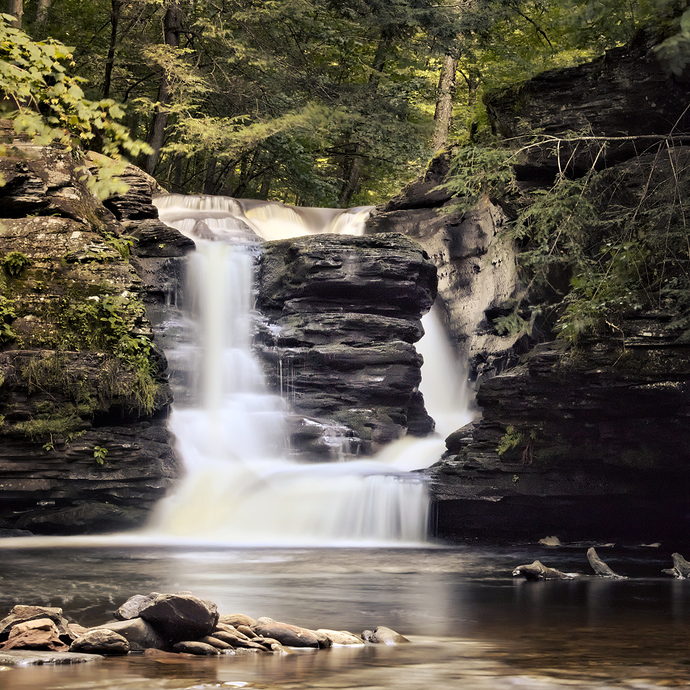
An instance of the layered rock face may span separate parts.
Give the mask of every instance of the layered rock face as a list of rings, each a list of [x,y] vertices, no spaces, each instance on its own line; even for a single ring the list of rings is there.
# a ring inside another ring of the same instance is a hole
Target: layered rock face
[[[266,365],[269,384],[284,395],[295,414],[291,421],[292,449],[321,460],[331,449],[351,455],[372,453],[386,443],[406,433],[424,435],[434,427],[426,412],[418,388],[422,360],[413,345],[423,334],[420,317],[430,309],[436,295],[436,269],[420,246],[400,235],[384,234],[375,236],[319,235],[265,244],[258,263],[258,304],[267,320],[257,337],[257,348]]]
[[[441,312],[460,360],[468,362],[468,374],[471,381],[493,375],[515,360],[514,348],[516,336],[498,334],[491,322],[520,291],[515,261],[516,249],[512,241],[502,238],[499,234],[506,221],[504,213],[486,198],[476,205],[468,205],[442,187],[449,170],[448,155],[442,155],[433,161],[424,177],[405,188],[400,195],[375,211],[367,222],[367,233],[400,232],[420,243],[438,269],[438,307]]]
[[[517,536],[537,539],[553,533],[563,539],[636,539],[653,541],[688,537],[687,493],[690,486],[690,348],[678,305],[669,298],[657,301],[657,307],[629,313],[620,324],[571,349],[562,341],[539,344],[516,366],[481,384],[476,397],[483,416],[480,423],[449,436],[445,459],[430,472],[437,498],[438,535],[454,538],[480,535],[510,539]],[[594,63],[539,76],[522,86],[490,97],[489,106],[499,131],[508,135],[524,134],[531,127],[555,136],[587,125],[598,136],[643,135],[655,136],[683,130],[687,87],[666,73],[644,41],[630,48],[616,50]],[[636,152],[634,141],[614,141],[605,153],[584,145],[561,152],[570,163],[569,174],[576,176],[594,162],[615,171],[625,170],[625,183],[618,191],[622,203],[634,209],[659,177],[673,175],[688,159],[678,141],[671,156]],[[527,152],[517,171],[523,187],[547,185],[560,168],[553,147]]]
[[[0,163],[4,184],[0,189],[0,289],[0,420],[0,529],[25,529],[37,533],[79,533],[121,529],[141,525],[156,500],[161,497],[180,471],[165,421],[171,399],[164,358],[151,347],[152,328],[141,299],[151,275],[160,268],[145,265],[151,254],[161,263],[187,251],[184,239],[170,237],[170,229],[155,219],[155,208],[149,203],[156,182],[129,168],[127,174],[136,182],[130,195],[112,201],[109,211],[84,186],[74,158],[57,148],[43,148],[15,139]],[[163,298],[163,288],[148,291],[149,301]],[[12,139],[11,127],[3,125],[4,137]]]

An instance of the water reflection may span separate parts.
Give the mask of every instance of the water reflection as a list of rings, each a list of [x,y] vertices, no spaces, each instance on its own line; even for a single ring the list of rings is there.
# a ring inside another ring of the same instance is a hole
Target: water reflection
[[[530,583],[510,577],[513,566],[538,558],[562,570],[586,570],[585,549],[538,554],[535,550],[466,548],[405,550],[315,549],[234,550],[88,549],[3,550],[0,562],[0,615],[17,603],[61,606],[71,618],[88,625],[104,622],[127,597],[138,592],[188,590],[218,603],[220,611],[264,615],[310,627],[326,627],[357,632],[384,623],[413,638],[412,646],[344,648],[279,656],[246,654],[217,659],[157,660],[133,656],[88,667],[0,670],[0,686],[5,690],[119,688],[137,690],[226,687],[293,688],[415,687],[527,688],[580,687],[640,687],[688,684],[690,667],[688,606],[689,584],[662,577],[663,557],[622,552],[616,569],[625,572],[630,563],[637,577],[618,581],[591,579]]]

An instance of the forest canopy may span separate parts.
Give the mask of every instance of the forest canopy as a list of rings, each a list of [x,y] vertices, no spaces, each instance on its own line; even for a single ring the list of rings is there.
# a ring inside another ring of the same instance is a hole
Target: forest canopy
[[[111,153],[119,149],[153,175],[170,191],[214,193],[242,197],[269,198],[302,205],[339,206],[377,203],[389,198],[424,169],[433,152],[450,141],[471,142],[490,135],[481,94],[528,77],[542,70],[582,62],[630,40],[643,27],[654,26],[668,38],[666,48],[671,68],[683,70],[683,48],[690,35],[690,21],[683,21],[683,4],[666,0],[614,0],[578,2],[571,0],[356,0],[347,4],[334,0],[90,0],[4,0],[0,7],[13,16],[15,29],[5,24],[0,85],[5,93],[5,110],[20,106],[20,122],[40,112],[52,130],[62,130],[88,147]],[[31,108],[21,88],[33,88]],[[16,81],[19,69],[30,79]]]

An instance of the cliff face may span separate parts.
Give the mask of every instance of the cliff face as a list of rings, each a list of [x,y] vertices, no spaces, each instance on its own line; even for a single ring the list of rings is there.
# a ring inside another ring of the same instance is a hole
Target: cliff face
[[[571,349],[564,341],[543,342],[498,376],[483,382],[476,393],[482,420],[448,438],[445,459],[429,472],[437,499],[438,536],[457,538],[471,535],[539,538],[552,533],[564,538],[643,539],[686,538],[689,524],[687,493],[690,483],[690,349],[679,303],[667,297],[623,316],[620,326],[609,327]],[[634,209],[660,175],[674,174],[687,166],[683,139],[672,142],[673,155],[660,156],[642,151],[659,136],[686,132],[687,83],[669,76],[656,61],[650,47],[642,41],[629,48],[616,50],[594,63],[542,75],[525,84],[490,97],[488,105],[498,131],[510,137],[542,129],[554,137],[585,126],[596,136],[644,136],[637,140],[615,140],[604,150],[579,143],[561,148],[561,169],[575,178],[594,163],[610,172],[625,172],[625,184],[618,190],[620,202]],[[554,146],[528,149],[515,167],[520,184],[527,189],[551,183],[560,167]]]
[[[438,271],[438,295],[437,306],[441,311],[460,359],[468,361],[468,376],[473,380],[494,375],[516,359],[513,349],[517,337],[498,334],[490,321],[520,290],[514,257],[516,249],[511,241],[501,238],[499,234],[507,219],[501,209],[486,199],[470,207],[442,187],[449,167],[447,156],[443,155],[433,161],[424,178],[411,184],[395,199],[375,211],[367,222],[367,233],[400,232],[417,241],[428,254]]]
[[[57,148],[43,148],[15,139],[0,162],[3,185],[0,189],[0,346],[0,529],[27,529],[37,533],[97,532],[138,526],[180,471],[164,421],[171,401],[164,357],[151,346],[152,331],[142,298],[152,273],[161,267],[148,266],[152,245],[160,263],[186,251],[184,238],[173,238],[162,223],[156,230],[155,208],[149,205],[155,182],[130,168],[127,174],[135,184],[128,196],[111,200],[110,211],[85,189],[77,161]],[[3,126],[5,140],[12,139],[11,127]],[[146,300],[156,301],[156,290],[150,290]]]
[[[436,269],[419,245],[399,235],[384,234],[375,236],[319,235],[265,244],[259,260],[258,291],[259,307],[267,320],[257,338],[259,352],[265,362],[269,385],[282,393],[295,413],[291,419],[291,446],[300,455],[325,460],[334,452],[355,455],[370,454],[403,434],[425,435],[434,427],[425,410],[419,386],[421,359],[413,345],[423,334],[420,317],[430,309],[436,295]]]

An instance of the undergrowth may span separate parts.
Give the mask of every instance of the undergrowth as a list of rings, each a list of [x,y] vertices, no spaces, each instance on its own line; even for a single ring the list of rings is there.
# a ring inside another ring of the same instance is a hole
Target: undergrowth
[[[511,313],[497,317],[494,324],[498,332],[529,333],[534,312],[549,305],[556,315],[553,326],[557,336],[575,343],[585,334],[607,329],[618,329],[623,315],[650,309],[670,311],[680,339],[690,340],[690,202],[685,191],[690,183],[690,153],[671,137],[658,139],[647,150],[627,162],[611,168],[599,170],[608,141],[580,133],[559,140],[538,138],[518,149],[474,146],[461,148],[455,155],[447,188],[455,194],[464,197],[465,206],[486,195],[502,204],[511,217],[505,235],[519,246],[518,265],[530,304],[518,300]],[[548,148],[560,165],[554,184],[547,188],[521,191],[516,181],[513,167],[536,141]],[[591,166],[585,172],[575,171],[572,163],[579,146],[589,146]]]

